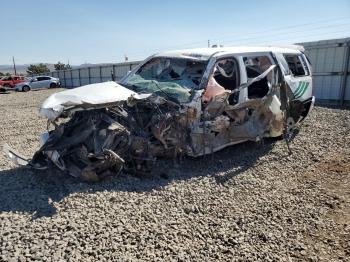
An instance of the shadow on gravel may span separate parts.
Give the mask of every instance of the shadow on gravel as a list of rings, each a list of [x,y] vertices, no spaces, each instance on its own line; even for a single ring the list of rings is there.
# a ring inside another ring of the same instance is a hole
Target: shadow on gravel
[[[254,165],[260,157],[270,152],[274,144],[274,140],[265,139],[264,144],[260,144],[249,142],[229,147],[215,154],[196,159],[192,158],[184,158],[179,164],[175,165],[173,161],[167,160],[159,160],[155,169],[156,172],[148,177],[137,177],[126,174],[111,178],[98,183],[92,184],[85,183],[66,175],[60,174],[57,170],[41,171],[37,171],[24,168],[16,168],[9,170],[0,171],[0,212],[20,212],[32,214],[33,219],[52,216],[57,212],[52,202],[58,202],[70,194],[79,192],[90,193],[102,191],[113,191],[146,192],[164,187],[173,181],[182,181],[197,177],[212,176],[217,183],[224,184],[236,176],[242,173]]]

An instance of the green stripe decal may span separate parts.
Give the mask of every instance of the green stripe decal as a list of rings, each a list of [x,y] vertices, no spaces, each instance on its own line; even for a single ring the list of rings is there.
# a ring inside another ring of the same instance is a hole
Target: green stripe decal
[[[300,97],[303,96],[307,89],[309,84],[310,83],[306,82],[305,83],[304,89],[301,95],[300,96]]]
[[[303,89],[302,91],[295,95],[297,96],[294,97],[298,98],[302,97],[306,91],[309,84],[308,82],[304,82]]]
[[[300,88],[298,88],[294,94],[295,96],[296,97],[303,92],[305,82],[300,82]]]
[[[302,82],[299,82],[299,84],[294,93],[294,95],[300,91],[300,89]]]

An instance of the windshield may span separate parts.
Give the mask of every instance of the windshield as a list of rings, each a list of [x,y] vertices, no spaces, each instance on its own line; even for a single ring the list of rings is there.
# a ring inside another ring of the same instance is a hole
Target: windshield
[[[197,88],[199,85],[207,65],[207,61],[202,61],[180,58],[175,58],[157,57],[152,59],[140,67],[134,74],[127,78],[126,85],[132,88],[135,92],[142,93],[150,93],[159,95],[171,100],[176,101],[180,103],[184,103],[189,101],[191,93],[191,90]]]

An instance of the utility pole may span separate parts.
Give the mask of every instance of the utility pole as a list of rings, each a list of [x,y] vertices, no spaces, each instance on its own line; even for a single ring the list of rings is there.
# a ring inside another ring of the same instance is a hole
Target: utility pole
[[[14,57],[13,55],[12,59],[13,57],[13,64],[15,75],[17,75],[15,62]]]

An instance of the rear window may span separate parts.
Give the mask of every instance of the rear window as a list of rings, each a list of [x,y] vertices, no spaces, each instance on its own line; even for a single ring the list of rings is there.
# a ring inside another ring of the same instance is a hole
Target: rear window
[[[294,76],[303,76],[310,75],[309,69],[304,58],[301,54],[284,54],[284,57],[287,63],[290,70]]]

